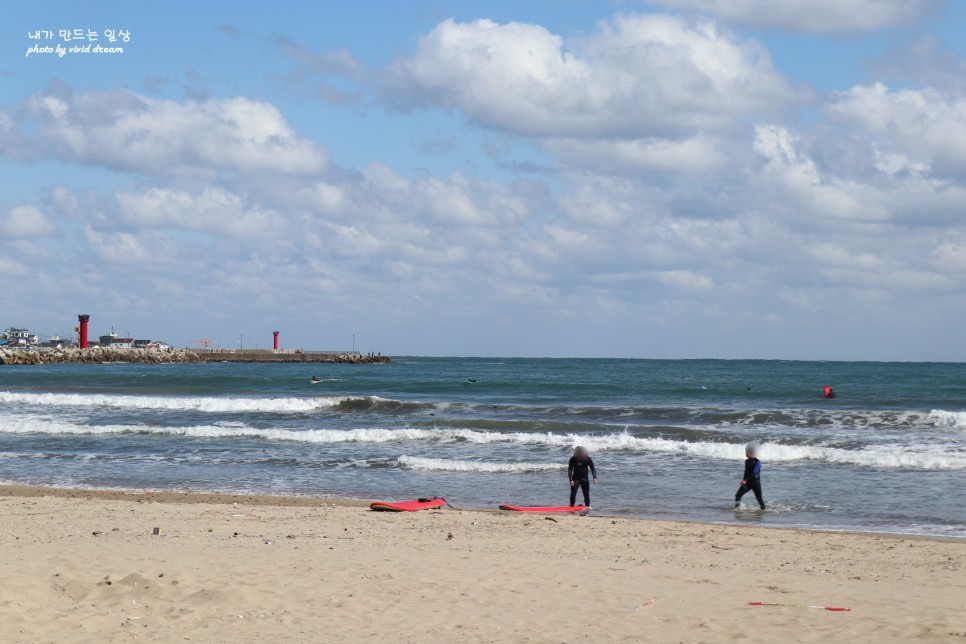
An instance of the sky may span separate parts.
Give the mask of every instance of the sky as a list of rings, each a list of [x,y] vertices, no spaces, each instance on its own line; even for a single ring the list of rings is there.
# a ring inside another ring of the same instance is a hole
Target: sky
[[[49,1],[0,5],[0,326],[24,326],[42,334],[71,334],[79,313],[88,313],[94,335],[110,331],[187,346],[209,337],[222,347],[269,347],[276,329],[285,348],[343,350],[352,347],[392,355],[966,361],[966,3],[938,0],[737,0],[591,1],[183,2],[162,3]]]

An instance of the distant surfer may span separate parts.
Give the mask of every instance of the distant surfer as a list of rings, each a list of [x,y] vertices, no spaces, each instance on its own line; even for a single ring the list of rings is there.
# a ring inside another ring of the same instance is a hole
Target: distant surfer
[[[470,378],[466,380],[466,384],[473,384],[478,383],[478,379],[472,378]]]
[[[320,379],[316,376],[312,376],[310,381],[312,384],[316,384],[320,382]]]
[[[570,458],[568,466],[568,475],[571,487],[570,496],[570,506],[574,507],[578,488],[582,490],[585,506],[590,506],[590,475],[592,475],[592,483],[597,484],[597,476],[594,463],[586,448],[578,446],[574,451],[574,455]]]
[[[740,507],[740,500],[748,491],[752,491],[761,509],[765,511],[766,507],[762,494],[760,479],[761,464],[760,460],[756,457],[757,449],[755,443],[749,443],[745,449],[746,458],[743,476],[740,487],[735,496],[735,508]]]
[[[831,386],[824,386],[823,389],[824,397],[827,399],[833,399],[837,397]]]

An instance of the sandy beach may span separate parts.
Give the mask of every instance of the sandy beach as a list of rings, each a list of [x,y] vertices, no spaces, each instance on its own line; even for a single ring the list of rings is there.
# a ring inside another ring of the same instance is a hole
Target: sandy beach
[[[363,505],[321,499],[70,491],[14,487],[0,489],[1,532],[0,639],[6,642],[192,641],[203,642],[411,642],[800,641],[807,642],[966,641],[966,543],[894,536],[571,516],[553,517],[451,509],[397,514],[371,512]],[[811,606],[850,607],[850,612],[832,612]],[[782,606],[748,606],[753,601],[791,604]]]

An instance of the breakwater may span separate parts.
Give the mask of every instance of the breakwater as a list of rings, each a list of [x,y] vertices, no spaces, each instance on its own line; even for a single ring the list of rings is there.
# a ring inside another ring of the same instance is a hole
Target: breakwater
[[[359,353],[355,352],[288,350],[272,350],[268,349],[260,350],[223,350],[212,349],[195,351],[199,361],[206,362],[284,363],[328,363],[351,364],[390,364],[391,360],[386,356]]]
[[[0,364],[11,365],[34,365],[64,363],[77,364],[121,363],[153,364],[178,363],[237,362],[246,363],[326,363],[349,364],[388,364],[392,361],[385,356],[345,352],[284,351],[262,350],[234,351],[178,349],[106,348],[98,347],[87,349],[72,348],[46,349],[0,348]]]
[[[169,363],[186,363],[201,362],[196,352],[188,349],[177,349],[103,348],[99,347],[89,349],[71,348],[55,349],[41,348],[43,349],[0,348],[0,364],[13,365],[34,365],[64,363],[76,364],[123,363],[158,364]]]

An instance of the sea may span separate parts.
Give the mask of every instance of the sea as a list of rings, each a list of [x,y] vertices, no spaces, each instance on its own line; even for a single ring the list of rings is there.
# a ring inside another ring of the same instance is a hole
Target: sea
[[[439,495],[456,507],[496,508],[498,504],[555,505],[569,503],[567,464],[575,445],[589,448],[600,480],[591,488],[592,515],[897,533],[966,539],[966,364],[728,360],[522,359],[398,357],[392,365],[282,364],[129,364],[0,366],[0,481],[10,484],[145,491],[231,492],[391,501]],[[744,446],[757,443],[767,510],[761,512],[750,493],[737,510],[732,501],[743,471]],[[838,397],[826,400],[821,389],[831,385]]]

